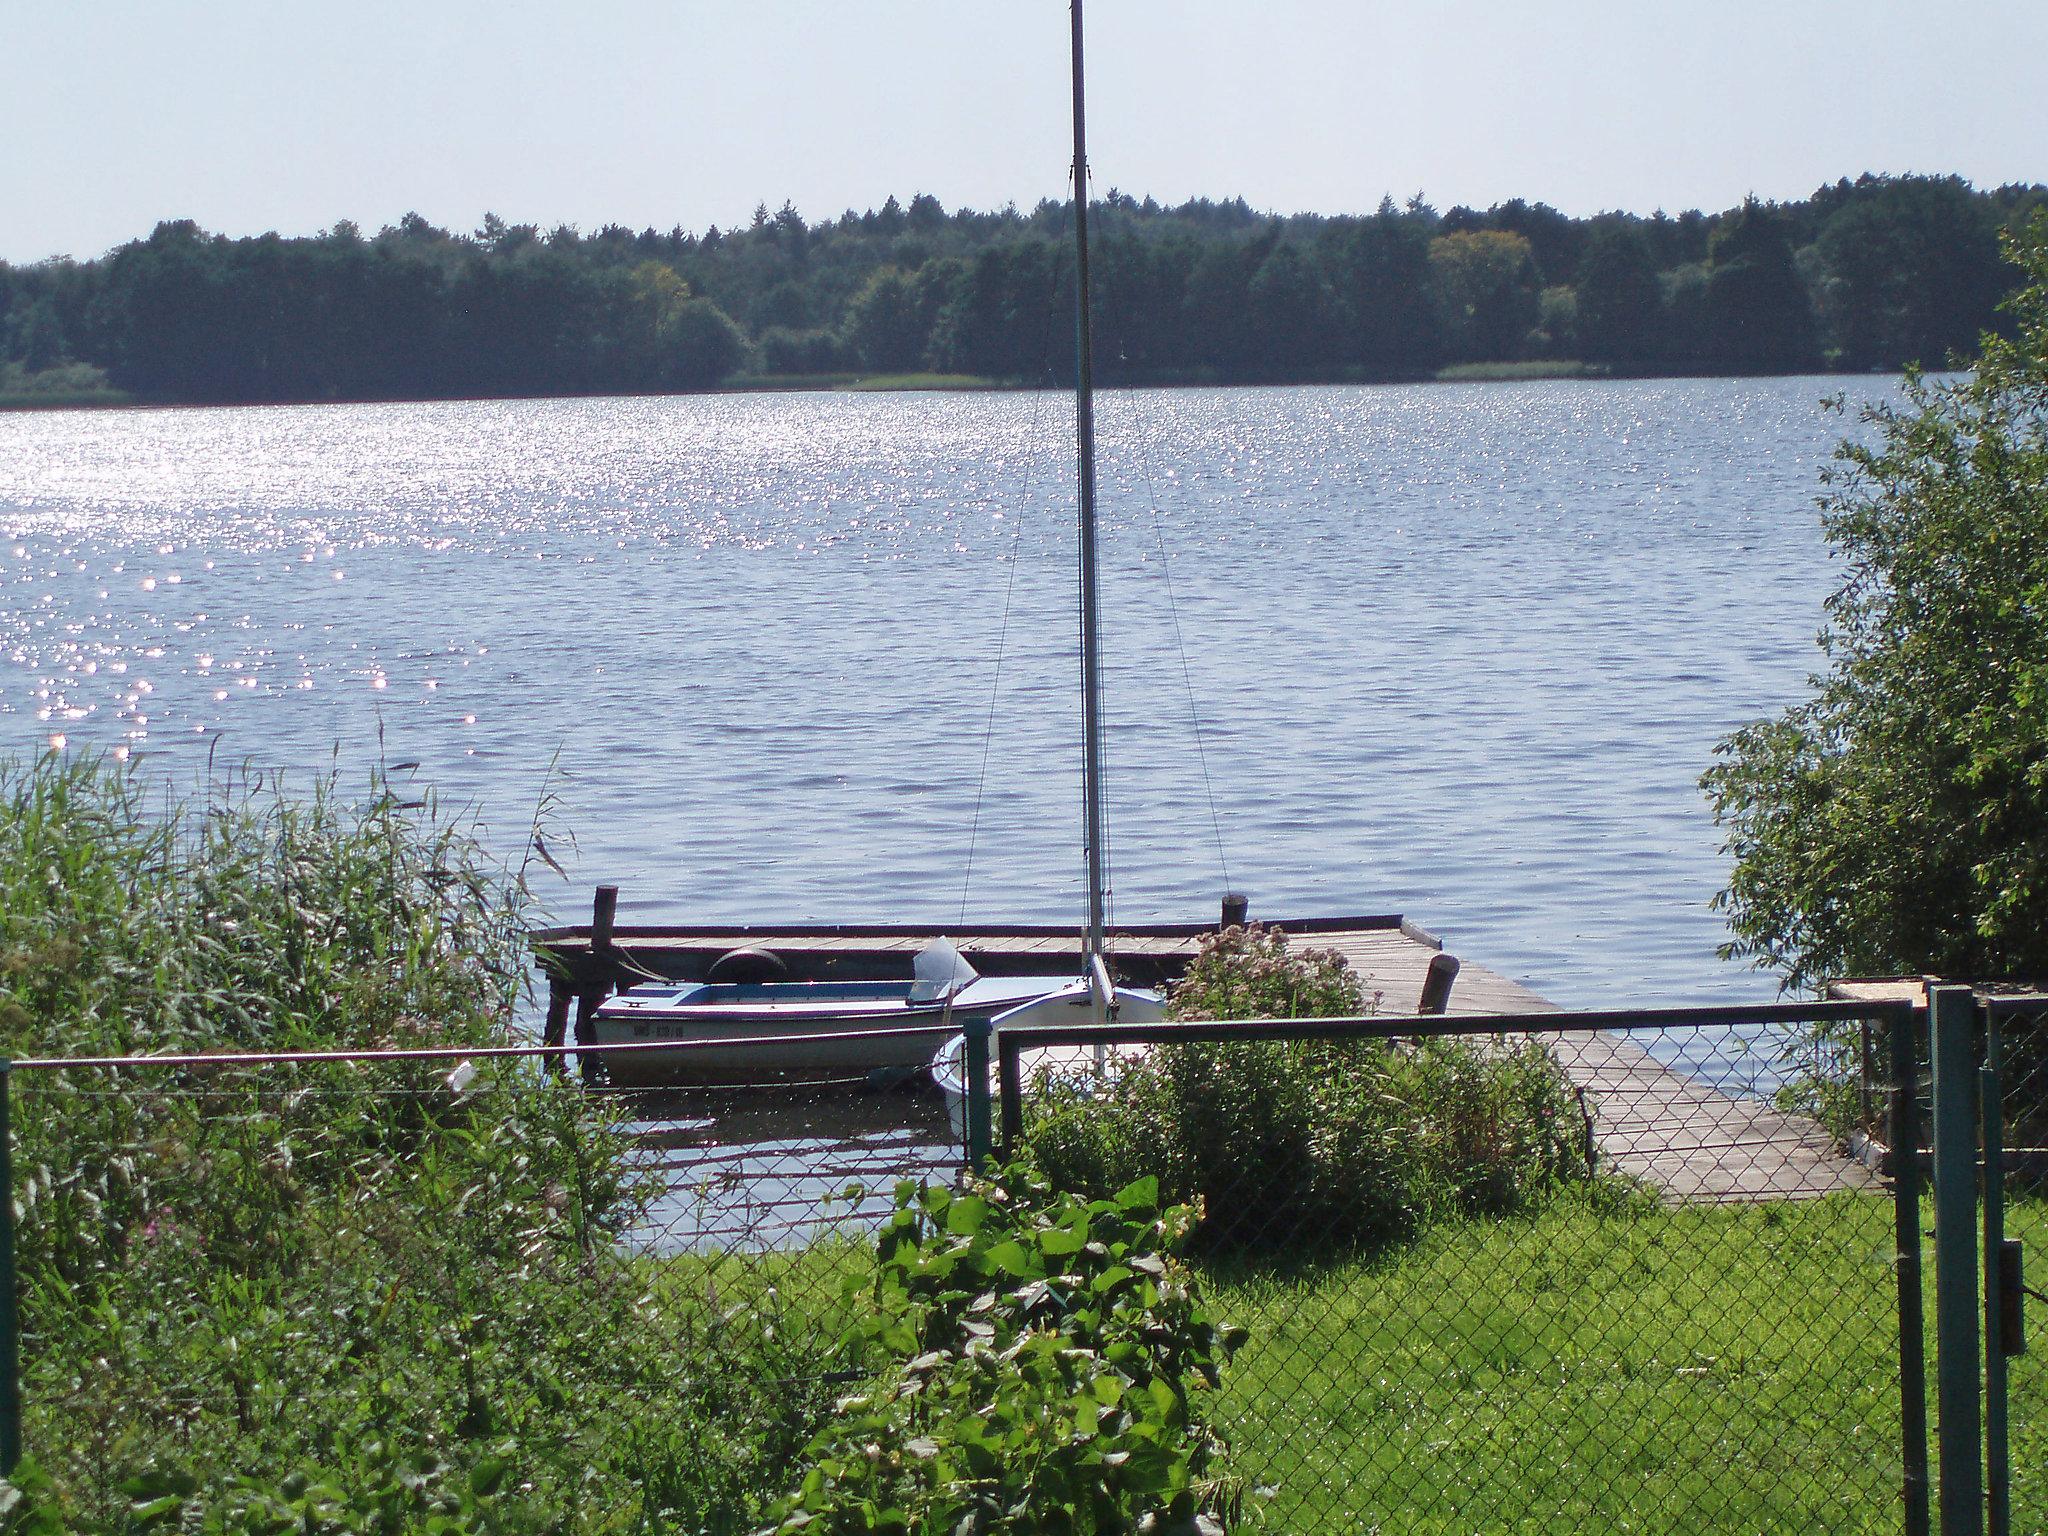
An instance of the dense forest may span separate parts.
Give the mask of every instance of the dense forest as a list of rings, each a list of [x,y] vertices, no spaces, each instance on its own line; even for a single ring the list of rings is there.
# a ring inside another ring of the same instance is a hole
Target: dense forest
[[[691,390],[751,380],[931,372],[1005,380],[1060,378],[1071,366],[1069,204],[953,213],[922,195],[818,223],[762,206],[747,229],[550,231],[489,216],[473,234],[450,233],[413,214],[369,237],[346,221],[315,237],[226,238],[176,220],[95,260],[0,266],[0,396],[81,396],[109,386],[141,399],[183,402],[336,400]],[[1978,191],[1958,177],[1865,176],[1787,203],[1748,202],[1719,214],[1567,216],[1538,202],[1436,211],[1419,196],[1364,216],[1262,215],[1241,200],[1163,206],[1112,190],[1091,208],[1099,370],[1107,382],[1414,379],[1460,365],[1578,363],[1619,373],[1743,373],[1888,369],[1969,349],[2017,278],[1998,256],[1997,232],[2048,200],[2042,185]]]

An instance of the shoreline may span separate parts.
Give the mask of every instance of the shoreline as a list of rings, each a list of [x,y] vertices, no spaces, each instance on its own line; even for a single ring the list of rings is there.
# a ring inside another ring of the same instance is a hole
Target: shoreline
[[[1062,385],[976,375],[917,374],[740,375],[733,383],[706,390],[453,396],[370,396],[332,399],[196,401],[155,399],[118,392],[93,397],[0,395],[0,413],[283,408],[392,404],[444,404],[519,401],[659,399],[746,395],[901,393],[1018,393]],[[1624,371],[1573,360],[1452,364],[1427,375],[1404,377],[1326,377],[1287,379],[1235,379],[1186,375],[1121,379],[1100,386],[1105,392],[1182,389],[1369,388],[1443,384],[1559,382],[1610,383],[1618,382],[1756,380],[1778,378],[1872,379],[1900,377],[1892,370],[1802,370],[1786,373],[1701,373]]]

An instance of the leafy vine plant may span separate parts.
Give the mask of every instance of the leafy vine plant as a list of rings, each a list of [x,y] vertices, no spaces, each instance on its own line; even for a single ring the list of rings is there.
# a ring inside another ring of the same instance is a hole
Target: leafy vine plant
[[[863,1298],[871,1308],[846,1341],[862,1363],[885,1362],[864,1388],[846,1397],[808,1449],[803,1482],[776,1508],[763,1536],[795,1536],[799,1531],[949,1533],[1220,1533],[1246,1510],[1247,1490],[1222,1469],[1223,1443],[1204,1417],[1204,1403],[1245,1334],[1210,1317],[1178,1252],[1196,1223],[1189,1207],[1161,1207],[1156,1180],[1143,1179],[1100,1201],[1056,1193],[1026,1170],[1012,1168],[962,1191],[903,1183],[878,1246],[879,1264]]]

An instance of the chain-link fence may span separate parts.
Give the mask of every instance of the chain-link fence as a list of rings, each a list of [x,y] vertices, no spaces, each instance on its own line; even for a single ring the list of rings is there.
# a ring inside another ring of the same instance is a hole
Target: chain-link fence
[[[1250,1330],[1214,1409],[1241,1474],[1271,1489],[1267,1518],[1287,1531],[1898,1530],[1904,1481],[1897,1233],[1887,1174],[1848,1150],[1862,1113],[1858,1078],[1866,1025],[1882,1060],[1894,1013],[1779,1010],[1516,1020],[1513,1031],[1472,1035],[1466,1022],[1383,1021],[1368,1032],[1340,1024],[1324,1039],[1250,1046],[1216,1035],[1160,1045],[1138,1091],[1109,1097],[1166,1168],[1173,1193],[1200,1203],[1196,1264],[1218,1310]],[[1072,1050],[1084,1031],[1005,1039],[1005,1068],[1023,1090],[1009,1133],[1077,1177],[1118,1159],[1090,1108],[1031,1093],[1031,1050]],[[1350,1147],[1317,1149],[1318,1126],[1289,1122],[1296,1091],[1350,1131]]]
[[[2023,1256],[2048,1254],[2048,995],[2034,992],[2020,995],[1991,994],[1984,999],[1984,1083],[1998,1090],[1979,1105],[1983,1162],[1983,1255],[1988,1283],[1985,1310],[1985,1430],[1991,1533],[2048,1530],[2048,1375],[2040,1352],[2026,1349],[2028,1278],[2032,1279],[2035,1308],[2047,1287],[2038,1274],[2026,1276]]]
[[[1882,1124],[1863,1104],[1864,1026],[1881,1065],[1902,1010],[1817,1008],[1487,1021],[1393,1019],[1122,1035],[1100,1056],[1078,1038],[1000,1037],[1002,1123],[1017,1153],[1079,1190],[1149,1174],[1198,1213],[1185,1261],[1211,1312],[1248,1331],[1201,1410],[1222,1439],[1249,1520],[1279,1531],[1897,1530],[1906,1480],[1899,1240]],[[513,1485],[536,1530],[748,1530],[804,1475],[805,1449],[847,1395],[887,1365],[860,1328],[897,1181],[954,1182],[965,1162],[948,1104],[925,1082],[756,1083],[658,1093],[594,1090],[517,1054],[17,1066],[11,1092],[26,1448],[76,1509],[99,1517],[241,1474],[424,1488],[448,1504]],[[2015,1376],[2014,1446],[2031,1442],[2039,1395]]]
[[[2015,995],[1990,994],[1985,1000],[1986,1025],[1995,1041],[1993,1068],[2000,1085],[1998,1132],[2004,1151],[2003,1181],[2008,1198],[2026,1201],[2048,1197],[2048,995],[2032,992]]]

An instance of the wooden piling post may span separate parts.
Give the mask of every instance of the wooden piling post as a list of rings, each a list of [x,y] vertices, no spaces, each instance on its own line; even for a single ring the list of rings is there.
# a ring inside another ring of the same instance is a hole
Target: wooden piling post
[[[544,1046],[559,1047],[565,1043],[570,1009],[574,994],[566,977],[550,973],[547,1013],[542,1042]],[[564,1070],[563,1058],[558,1055],[545,1058],[545,1070],[558,1074]]]
[[[1248,895],[1233,892],[1224,894],[1221,899],[1220,927],[1225,929],[1233,927],[1244,927],[1248,920]]]
[[[610,992],[616,963],[613,959],[613,935],[619,890],[616,885],[598,885],[594,890],[589,960],[576,1001],[574,1036],[577,1046],[595,1044],[594,1014]],[[599,1075],[599,1062],[594,1056],[579,1056],[580,1075],[587,1084]]]
[[[1419,1015],[1440,1015],[1446,1012],[1453,984],[1460,970],[1460,962],[1452,955],[1439,951],[1429,960],[1417,1008]]]

